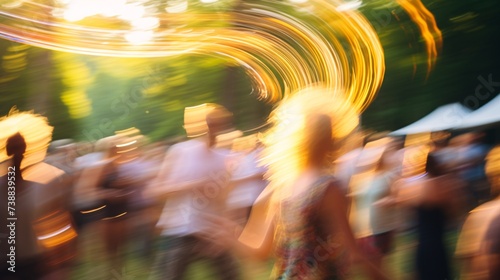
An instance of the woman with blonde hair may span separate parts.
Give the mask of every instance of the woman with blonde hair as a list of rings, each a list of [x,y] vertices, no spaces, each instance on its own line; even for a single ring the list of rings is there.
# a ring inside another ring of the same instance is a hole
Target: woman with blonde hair
[[[232,245],[240,252],[264,259],[268,257],[273,249],[276,261],[271,279],[343,279],[347,278],[348,258],[363,265],[372,279],[384,279],[383,275],[358,251],[347,217],[347,204],[346,199],[335,178],[331,176],[331,167],[342,143],[342,139],[358,126],[358,116],[348,103],[339,96],[325,88],[317,87],[309,87],[287,98],[274,111],[270,117],[271,128],[264,139],[265,145],[262,161],[268,168],[267,176],[269,185],[254,205],[250,219],[238,239],[223,234],[220,238],[226,245],[228,240],[233,240]]]
[[[47,118],[30,112],[20,112],[13,108],[8,115],[0,118],[0,190],[0,205],[5,206],[5,211],[0,211],[0,217],[4,220],[15,221],[8,223],[13,226],[0,228],[0,236],[11,237],[16,233],[15,238],[7,242],[7,237],[0,244],[0,251],[7,252],[0,257],[1,266],[0,279],[68,279],[69,267],[75,256],[76,232],[71,218],[66,208],[68,181],[65,174],[62,170],[44,162],[48,147],[52,137],[53,127],[49,125]]]

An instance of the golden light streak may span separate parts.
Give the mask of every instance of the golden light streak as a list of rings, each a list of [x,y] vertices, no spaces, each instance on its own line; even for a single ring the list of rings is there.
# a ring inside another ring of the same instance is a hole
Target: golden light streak
[[[167,12],[163,6],[153,2],[144,13],[126,17],[125,1],[116,1],[112,3],[123,8],[110,9],[100,4],[85,12],[81,20],[70,22],[64,19],[64,11],[74,11],[74,6],[83,1],[55,2],[51,7],[38,0],[33,0],[14,7],[0,7],[0,36],[32,45],[62,51],[104,56],[127,57],[154,57],[184,55],[188,54],[221,56],[245,68],[259,97],[272,103],[289,94],[312,84],[320,83],[334,92],[344,92],[347,100],[361,113],[372,101],[383,80],[384,72],[384,53],[375,30],[362,14],[355,9],[342,9],[344,1],[334,0],[289,1],[254,1],[250,3],[238,1],[224,1],[226,5],[238,2],[238,6],[224,10],[208,9],[220,3],[190,3],[185,12],[172,14]],[[397,0],[418,26],[426,45],[428,70],[434,65],[442,41],[441,34],[432,15],[419,0]],[[133,22],[147,21],[154,18],[156,24],[135,28]],[[75,108],[75,115],[85,115],[89,111],[82,108]]]
[[[68,213],[57,211],[38,219],[34,222],[33,226],[37,235],[37,238],[40,244],[45,248],[52,248],[70,242],[76,238],[77,234],[73,226],[71,218]]]
[[[432,69],[435,63],[442,46],[442,34],[438,27],[434,17],[432,13],[426,8],[420,0],[396,0],[401,6],[408,14],[412,20],[416,23],[420,30],[421,35],[423,38],[426,46],[428,75]]]
[[[112,220],[123,216],[127,214],[129,212],[124,212],[122,213],[112,217],[107,217],[100,220],[104,220],[102,221],[106,220]]]
[[[80,213],[85,214],[87,214],[95,212],[100,210],[106,207],[106,205],[103,205],[103,206],[93,209],[84,211],[80,211]]]
[[[134,140],[123,144],[117,144],[116,147],[119,148],[126,147],[130,145],[132,145],[138,142],[136,141],[138,140]]]
[[[241,3],[237,9],[220,12],[204,13],[197,11],[193,3],[185,13],[169,14],[164,10],[142,16],[146,18],[158,18],[160,27],[139,30],[152,35],[131,38],[133,27],[124,20],[120,23],[120,16],[110,17],[91,15],[77,22],[69,22],[49,11],[63,6],[51,7],[32,1],[14,9],[0,8],[0,16],[4,19],[0,25],[0,33],[5,38],[14,38],[28,44],[56,50],[96,55],[128,57],[152,57],[194,54],[222,56],[244,67],[253,83],[253,88],[261,98],[273,103],[285,96],[312,84],[321,83],[334,92],[345,92],[347,101],[353,104],[358,112],[363,111],[373,99],[382,82],[384,73],[384,54],[376,32],[362,14],[354,10],[336,11],[343,1],[315,0],[302,3],[293,3],[282,1],[269,1]],[[290,14],[285,11],[294,9],[301,5],[307,5],[308,12]],[[85,115],[83,108],[74,115]]]
[[[71,224],[67,224],[67,225],[60,229],[50,233],[42,236],[40,236],[36,237],[40,240],[44,240],[50,238],[52,238],[66,231],[71,229]]]

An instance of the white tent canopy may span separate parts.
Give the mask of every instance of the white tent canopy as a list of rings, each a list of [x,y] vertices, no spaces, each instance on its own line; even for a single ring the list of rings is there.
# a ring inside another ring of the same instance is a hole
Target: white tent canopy
[[[478,109],[468,115],[464,118],[462,122],[456,126],[456,129],[462,129],[482,126],[495,123],[500,121],[500,94],[492,100]]]
[[[465,119],[467,118],[471,111],[459,103],[453,103],[445,105],[439,107],[421,119],[405,127],[395,131],[389,134],[395,136],[439,131],[445,130],[452,129],[464,123]]]

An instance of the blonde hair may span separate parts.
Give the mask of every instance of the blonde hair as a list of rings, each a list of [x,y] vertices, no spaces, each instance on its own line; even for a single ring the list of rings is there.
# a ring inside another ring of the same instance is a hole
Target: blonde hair
[[[500,195],[500,144],[491,149],[486,157],[485,172],[490,182],[491,188],[491,196],[495,197]]]
[[[269,117],[270,129],[265,133],[263,141],[265,146],[261,163],[269,168],[266,176],[270,183],[271,188],[281,188],[291,184],[296,178],[307,166],[313,155],[315,142],[326,136],[322,135],[328,130],[330,139],[333,143],[337,143],[351,133],[359,124],[358,115],[349,102],[344,99],[342,93],[333,92],[327,88],[320,86],[310,86],[284,99]],[[329,124],[331,128],[324,130],[320,127]],[[328,122],[323,121],[325,116],[329,118]],[[333,151],[340,149],[337,144]],[[310,120],[316,120],[313,124]]]
[[[33,113],[34,112],[19,112],[15,107],[10,110],[9,115],[0,118],[0,162],[6,161],[9,157],[6,152],[6,142],[8,138],[17,133],[21,134],[26,143],[26,150],[21,168],[24,168],[43,161],[46,155],[48,147],[52,138],[53,127],[49,125],[47,118]]]
[[[212,121],[219,121],[223,119],[231,117],[233,115],[222,106],[218,104],[212,103],[206,103],[198,105],[184,108],[184,128],[188,137],[191,138],[200,137],[198,136],[206,135],[209,129],[207,121],[208,118],[212,118]]]

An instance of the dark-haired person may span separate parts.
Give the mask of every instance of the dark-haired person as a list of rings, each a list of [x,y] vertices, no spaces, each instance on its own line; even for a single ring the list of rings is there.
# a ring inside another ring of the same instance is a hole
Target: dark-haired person
[[[44,277],[51,279],[64,279],[68,277],[69,269],[68,265],[75,255],[76,234],[70,215],[66,208],[67,192],[63,183],[64,172],[56,167],[43,162],[52,136],[52,128],[45,117],[26,112],[19,112],[13,109],[9,115],[0,119],[0,160],[1,164],[0,174],[5,176],[0,177],[0,205],[5,207],[0,213],[0,218],[8,224],[0,228],[0,279],[40,279]]]
[[[226,214],[226,199],[229,191],[230,167],[228,163],[230,150],[215,148],[217,136],[232,130],[232,114],[222,107],[214,105],[203,105],[186,109],[185,122],[185,128],[187,133],[192,139],[172,145],[168,150],[157,177],[146,192],[164,205],[157,227],[160,232],[160,248],[154,265],[153,278],[178,280],[186,279],[189,266],[197,260],[204,260],[208,261],[219,279],[235,280],[240,278],[238,264],[229,251],[222,247],[201,237],[206,232],[211,230],[204,217],[205,213],[219,217]]]
[[[416,152],[415,157],[420,157],[422,161],[413,161],[421,164],[404,167],[405,177],[396,182],[397,196],[397,204],[414,210],[416,220],[417,246],[415,260],[416,278],[423,280],[438,280],[453,279],[451,267],[451,262],[445,240],[447,226],[459,212],[459,208],[463,203],[461,188],[462,182],[446,169],[444,163],[438,160],[433,152],[427,153],[427,146],[422,146],[418,148],[408,150],[408,152]]]

